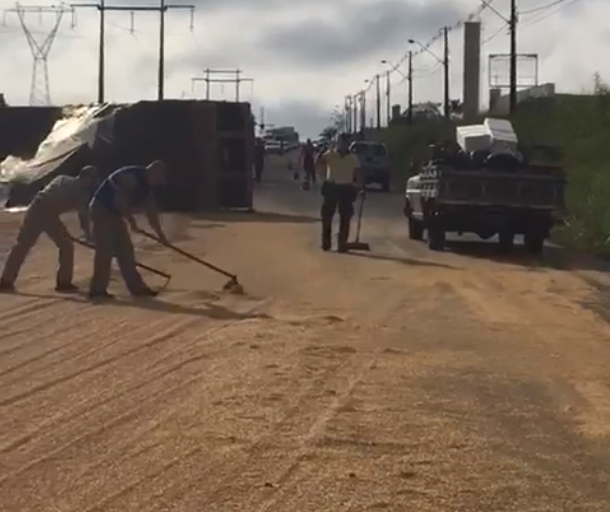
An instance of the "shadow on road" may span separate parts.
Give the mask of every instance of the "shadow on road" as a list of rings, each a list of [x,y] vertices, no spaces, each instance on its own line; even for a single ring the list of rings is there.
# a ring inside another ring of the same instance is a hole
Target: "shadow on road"
[[[216,222],[229,223],[233,222],[238,223],[256,222],[259,223],[289,223],[298,224],[319,222],[319,218],[315,216],[287,213],[282,213],[266,211],[258,211],[237,211],[215,212],[195,214],[189,215],[192,220],[202,220]]]
[[[47,299],[53,299],[70,302],[81,303],[88,303],[95,306],[125,307],[138,308],[156,312],[204,317],[216,320],[228,320],[271,319],[269,315],[262,313],[241,313],[213,303],[209,302],[194,306],[187,306],[160,300],[156,298],[126,298],[118,297],[112,300],[89,300],[85,294],[74,295],[70,296],[39,293],[32,293],[15,291],[14,294],[23,296]]]
[[[610,325],[610,285],[602,283],[592,279],[583,279],[596,291],[580,304],[585,308],[593,312],[601,318],[605,322]]]
[[[569,271],[580,270],[590,270],[602,272],[610,272],[610,264],[600,259],[578,253],[572,250],[555,245],[546,245],[541,256],[533,256],[527,253],[522,245],[516,243],[510,254],[502,254],[497,242],[489,241],[457,241],[447,241],[446,246],[449,251],[461,255],[473,258],[485,259],[502,263],[526,267],[550,268]]]
[[[436,262],[421,260],[405,257],[398,257],[373,253],[355,252],[350,252],[349,255],[352,256],[380,261],[388,261],[413,266],[432,267],[456,270],[459,268]]]

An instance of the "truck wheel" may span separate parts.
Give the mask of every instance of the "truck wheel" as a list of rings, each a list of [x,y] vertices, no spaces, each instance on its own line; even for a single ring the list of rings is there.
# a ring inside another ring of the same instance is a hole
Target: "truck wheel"
[[[499,233],[499,248],[501,253],[506,254],[511,252],[514,245],[514,240],[515,236],[514,233],[505,231]]]
[[[443,251],[445,245],[446,235],[445,230],[439,227],[430,227],[428,230],[428,249],[435,251]]]
[[[411,240],[415,240],[419,241],[423,240],[424,231],[424,227],[423,222],[410,218],[409,221],[409,237]]]
[[[539,255],[543,252],[545,237],[537,234],[524,234],[524,245],[527,252],[532,255]]]

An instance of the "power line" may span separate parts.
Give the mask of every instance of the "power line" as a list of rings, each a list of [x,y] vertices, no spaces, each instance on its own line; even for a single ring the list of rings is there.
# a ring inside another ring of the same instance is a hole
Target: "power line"
[[[520,16],[521,15],[527,15],[546,10],[550,9],[561,4],[565,3],[566,0],[555,0],[548,4],[540,6],[523,11],[519,11]]]
[[[506,30],[506,26],[503,25],[491,35],[482,41],[481,46],[483,46],[487,44],[491,41],[499,36]]]
[[[450,32],[462,28],[465,23],[478,19],[483,12],[488,9],[493,9],[492,3],[496,0],[482,0],[481,5],[464,18],[451,25],[442,28],[431,38],[427,42],[420,44],[420,48],[414,52],[412,49],[407,50],[391,67],[387,73],[389,77],[399,70],[407,60],[416,57],[425,53],[430,53],[430,48],[437,42],[444,39],[446,42]],[[371,89],[375,85],[379,83],[380,74],[376,73],[371,79],[366,80],[367,86],[357,93],[357,95],[366,95]],[[446,43],[445,45],[445,58],[442,63],[445,67],[445,74],[448,78],[447,66],[448,62],[448,51]]]
[[[567,8],[580,2],[582,0],[562,0],[560,8],[557,8],[552,11],[527,22],[522,25],[522,29],[528,28],[548,19],[553,16],[557,14]],[[557,3],[556,7],[559,5]]]
[[[166,4],[165,0],[160,0],[160,6],[110,6],[106,5],[105,0],[100,0],[99,3],[73,3],[71,8],[96,8],[99,12],[99,34],[98,57],[98,103],[105,103],[105,55],[106,11],[112,11],[129,12],[131,19],[131,27],[130,32],[134,36],[134,12],[142,11],[147,12],[159,12],[160,16],[159,29],[159,51],[158,74],[158,100],[162,101],[164,97],[165,65],[165,17],[168,10],[173,9],[186,9],[190,11],[191,18],[190,23],[190,30],[193,30],[195,5],[170,5]]]
[[[215,83],[222,84],[230,83],[235,85],[235,101],[240,102],[240,88],[242,82],[254,83],[254,78],[244,78],[240,69],[226,70],[208,68],[204,70],[204,77],[192,77],[191,81],[192,85],[192,89],[194,92],[195,83],[200,82],[205,82],[206,86],[206,100],[210,100],[211,90],[211,84]]]

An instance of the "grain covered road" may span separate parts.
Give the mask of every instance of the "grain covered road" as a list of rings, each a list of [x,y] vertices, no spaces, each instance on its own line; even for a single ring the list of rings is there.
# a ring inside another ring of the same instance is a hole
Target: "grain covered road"
[[[164,224],[174,243],[236,271],[247,292],[243,297],[219,293],[225,280],[147,241],[137,240],[140,260],[173,273],[169,289],[157,300],[130,300],[115,278],[116,303],[92,305],[83,297],[58,297],[52,290],[56,255],[46,239],[34,251],[20,279],[20,294],[0,296],[0,511],[5,512],[337,512],[341,511],[530,512],[536,511],[607,512],[610,508],[610,371],[609,276],[601,265],[554,248],[540,261],[519,255],[499,261],[488,244],[454,243],[444,254],[431,254],[423,244],[408,241],[399,196],[370,193],[363,235],[374,250],[364,255],[325,254],[318,249],[317,193],[302,191],[278,169],[257,192],[257,215],[230,214],[195,218],[167,216]],[[0,258],[18,223],[16,214],[0,214]],[[77,256],[77,283],[86,286],[92,256],[80,249]]]

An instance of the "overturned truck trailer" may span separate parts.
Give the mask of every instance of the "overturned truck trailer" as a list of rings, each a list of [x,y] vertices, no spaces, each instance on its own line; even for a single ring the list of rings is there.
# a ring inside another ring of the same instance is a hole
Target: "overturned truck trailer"
[[[28,205],[35,193],[43,187],[55,176],[61,174],[75,175],[85,164],[97,165],[105,175],[122,165],[146,164],[155,159],[162,159],[168,164],[170,172],[167,186],[159,191],[158,200],[163,209],[175,211],[201,211],[225,208],[252,209],[252,159],[254,128],[250,105],[246,103],[168,100],[160,102],[141,102],[126,106],[107,105],[95,107],[83,107],[64,113],[38,148],[35,156],[27,161],[10,156],[2,162],[3,176],[10,184],[8,206]]]

